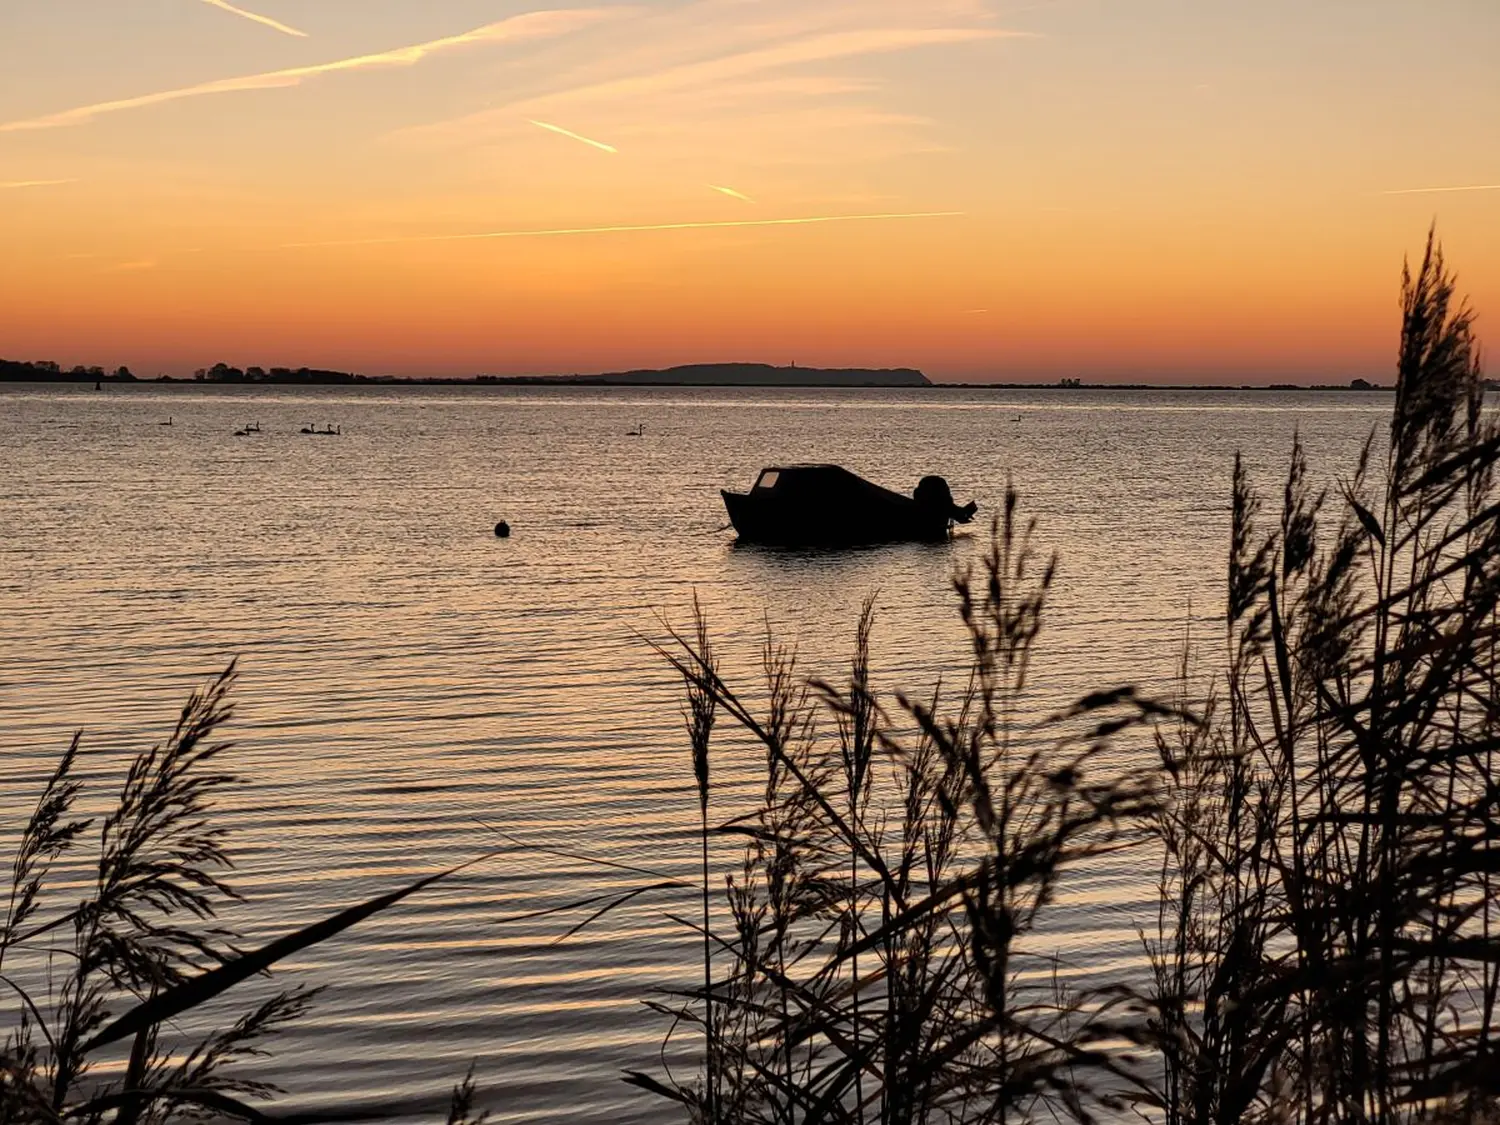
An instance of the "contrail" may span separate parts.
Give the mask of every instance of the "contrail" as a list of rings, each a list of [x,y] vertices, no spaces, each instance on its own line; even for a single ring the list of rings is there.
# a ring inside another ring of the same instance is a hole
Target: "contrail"
[[[48,180],[40,180],[0,182],[0,190],[9,189],[21,189],[57,186],[76,183],[77,179],[50,179]]]
[[[935,212],[862,214],[750,220],[689,222],[661,224],[520,230],[424,236],[403,236],[383,238],[292,243],[283,244],[283,248],[304,248],[383,245],[403,243],[416,243],[622,233],[803,225],[866,221],[931,219],[964,216],[960,210]]]
[[[1500,184],[1479,184],[1477,185],[1440,186],[1390,190],[1380,193],[1387,195],[1482,191],[1500,190]]]
[[[124,273],[148,271],[158,268],[159,263],[155,258],[122,262],[104,268],[99,272],[106,273]]]
[[[617,148],[608,144],[592,139],[562,127],[542,121],[528,118],[530,123],[540,128],[569,138],[612,154],[617,153]]]
[[[307,33],[282,23],[272,18],[255,13],[235,6],[225,0],[202,0],[207,4],[254,22],[258,23],[290,36],[302,38],[308,38]]]
[[[627,98],[714,87],[732,79],[742,79],[773,70],[871,54],[881,54],[921,47],[1009,38],[1035,38],[1027,33],[985,28],[876,28],[816,35],[807,38],[675,66],[662,71],[562,89],[472,113],[451,120],[414,128],[409,131],[439,135],[479,124],[507,123],[513,116],[540,112],[551,113],[560,103],[586,100],[616,104]]]
[[[710,184],[710,188],[727,196],[750,203],[756,202],[752,198],[734,189],[725,186]]]
[[[378,53],[347,58],[324,63],[206,82],[191,86],[80,107],[50,115],[0,124],[0,133],[71,126],[86,123],[101,115],[146,107],[204,95],[297,86],[305,79],[330,73],[387,67],[408,67],[437,52],[474,43],[507,41],[559,35],[613,15],[609,8],[533,11],[463,33]]]

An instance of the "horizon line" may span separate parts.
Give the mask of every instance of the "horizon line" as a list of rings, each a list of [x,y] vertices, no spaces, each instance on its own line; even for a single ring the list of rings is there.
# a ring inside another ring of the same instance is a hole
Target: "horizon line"
[[[306,372],[338,377],[349,382],[329,382],[325,385],[550,385],[588,387],[726,389],[730,390],[835,389],[898,390],[913,389],[1149,390],[1364,391],[1394,391],[1396,386],[1357,376],[1346,380],[1299,382],[1285,379],[1271,382],[1159,382],[1136,379],[1090,381],[1081,376],[1064,376],[1043,381],[1038,379],[976,380],[959,378],[933,379],[919,366],[823,365],[803,366],[742,360],[689,362],[654,368],[617,368],[594,371],[409,375],[397,374],[368,375],[358,372],[306,366],[261,368],[267,375],[276,370],[285,374],[267,379],[199,379],[192,375],[136,375],[118,380],[111,369],[101,368],[103,375],[75,373],[76,368],[59,368],[42,382],[96,379],[127,385],[145,386],[158,381],[216,385],[277,384],[312,380],[288,380],[285,376]],[[887,374],[912,371],[927,381],[904,385],[813,383],[783,383],[593,382],[629,375],[670,375],[690,368],[762,367],[776,372]],[[0,360],[1,365],[35,368],[44,361]],[[261,366],[253,363],[241,368],[225,363],[228,369],[242,373]],[[1486,385],[1500,385],[1500,379],[1485,378]],[[0,382],[27,381],[8,377],[0,377]]]

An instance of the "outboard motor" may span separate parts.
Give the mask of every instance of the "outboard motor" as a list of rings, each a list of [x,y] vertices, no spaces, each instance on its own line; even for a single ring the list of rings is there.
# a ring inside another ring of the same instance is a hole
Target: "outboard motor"
[[[922,478],[914,490],[913,497],[917,504],[925,508],[938,510],[946,513],[947,517],[955,522],[966,523],[970,521],[977,510],[977,503],[971,502],[963,507],[959,507],[954,503],[950,488],[944,477],[934,475],[930,475]]]

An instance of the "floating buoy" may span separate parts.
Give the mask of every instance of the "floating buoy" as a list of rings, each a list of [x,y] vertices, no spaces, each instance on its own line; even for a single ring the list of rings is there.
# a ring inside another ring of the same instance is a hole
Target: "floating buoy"
[[[507,521],[502,520],[495,525],[494,532],[495,536],[501,538],[508,538],[510,535],[510,526]]]

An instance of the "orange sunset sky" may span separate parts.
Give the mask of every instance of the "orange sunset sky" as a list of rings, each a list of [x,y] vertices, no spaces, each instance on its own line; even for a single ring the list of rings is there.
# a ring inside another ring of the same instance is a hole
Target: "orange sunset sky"
[[[1400,264],[1434,221],[1490,340],[1500,319],[1500,4],[1493,0],[1084,0],[1007,4],[982,0],[654,0],[554,8],[480,0],[3,0],[0,20],[0,356],[183,374],[218,361],[412,375],[586,371],[724,360],[919,367],[940,380],[1240,381],[1390,379]]]

